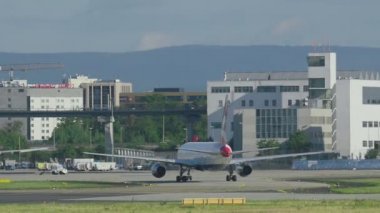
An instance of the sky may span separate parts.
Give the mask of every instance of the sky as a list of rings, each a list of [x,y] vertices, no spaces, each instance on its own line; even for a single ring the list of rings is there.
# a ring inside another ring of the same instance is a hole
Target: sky
[[[164,47],[195,44],[200,45],[328,45],[380,47],[380,0],[374,0],[224,0],[31,0],[0,0],[0,52],[35,53],[78,52],[126,52],[147,50]]]

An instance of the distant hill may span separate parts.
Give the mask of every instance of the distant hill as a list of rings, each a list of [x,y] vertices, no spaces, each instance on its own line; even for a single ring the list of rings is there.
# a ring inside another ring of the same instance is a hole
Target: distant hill
[[[134,91],[146,91],[151,90],[155,87],[181,87],[188,91],[205,91],[207,80],[222,80],[224,72],[229,71],[254,72],[263,71],[306,71],[306,54],[314,51],[314,47],[306,46],[210,46],[190,45],[186,46],[171,47],[145,51],[122,53],[58,53],[36,54],[10,53],[0,53],[0,64],[27,63],[60,62],[64,64],[65,68],[60,70],[21,72],[15,72],[16,79],[27,79],[33,83],[60,82],[64,75],[84,74],[94,78],[98,78],[106,80],[118,78],[123,81],[133,83]],[[332,46],[331,51],[337,52],[338,70],[355,70],[380,71],[380,48],[354,47],[344,47]],[[0,73],[0,79],[7,80],[8,73]]]

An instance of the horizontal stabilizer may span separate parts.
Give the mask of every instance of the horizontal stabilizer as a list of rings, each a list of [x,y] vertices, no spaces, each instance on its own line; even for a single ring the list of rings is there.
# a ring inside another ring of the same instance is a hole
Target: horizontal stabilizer
[[[239,164],[248,162],[252,162],[256,161],[265,160],[275,159],[282,158],[290,157],[305,156],[322,154],[334,153],[332,152],[327,152],[322,151],[318,152],[314,152],[300,153],[284,154],[278,155],[260,156],[249,158],[241,158],[231,159],[233,160],[229,163],[232,164]]]

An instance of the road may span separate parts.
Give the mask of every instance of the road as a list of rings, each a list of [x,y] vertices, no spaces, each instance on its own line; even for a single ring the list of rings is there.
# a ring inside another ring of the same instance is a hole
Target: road
[[[64,180],[99,181],[123,183],[125,187],[117,187],[97,189],[71,189],[59,190],[55,189],[39,190],[0,190],[0,202],[4,203],[25,202],[46,202],[50,201],[61,202],[96,201],[179,201],[184,198],[197,197],[245,197],[249,200],[269,200],[292,199],[322,200],[329,199],[371,199],[380,200],[380,194],[362,195],[350,195],[332,194],[328,193],[328,185],[321,183],[315,183],[304,181],[311,178],[337,178],[341,177],[348,178],[367,177],[380,178],[380,171],[372,170],[362,170],[350,171],[346,170],[332,171],[305,171],[283,170],[259,170],[254,172],[250,176],[243,178],[239,177],[238,182],[225,182],[225,172],[204,172],[192,171],[193,182],[180,183],[174,182],[177,171],[168,171],[166,176],[161,179],[154,178],[149,171],[121,171],[105,173],[70,173],[67,175],[52,175],[49,173],[42,173],[35,171],[0,172],[0,178],[10,179],[14,181],[21,180],[37,180],[41,181],[56,180]],[[311,189],[312,194],[298,193],[290,193],[284,191],[297,191]]]

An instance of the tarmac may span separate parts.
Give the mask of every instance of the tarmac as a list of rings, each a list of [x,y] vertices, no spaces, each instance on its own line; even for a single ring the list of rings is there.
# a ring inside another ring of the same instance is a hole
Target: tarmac
[[[72,180],[81,181],[99,181],[121,183],[123,187],[97,188],[85,189],[55,189],[33,190],[0,190],[0,203],[46,202],[76,202],[121,201],[180,201],[184,198],[205,198],[216,197],[220,198],[237,197],[244,197],[249,200],[347,200],[359,200],[363,199],[380,200],[380,194],[333,194],[329,192],[329,188],[328,184],[310,182],[309,179],[324,178],[380,178],[380,171],[376,170],[319,170],[309,171],[287,170],[256,170],[248,177],[238,177],[238,182],[229,182],[225,181],[226,172],[208,172],[192,171],[193,181],[184,183],[178,183],[174,181],[178,171],[168,171],[165,177],[158,179],[152,176],[150,171],[130,171],[124,170],[109,172],[71,172],[66,175],[53,175],[49,172],[44,173],[34,170],[17,170],[15,171],[0,171],[0,179],[9,179],[14,181],[21,180],[33,180],[44,181],[55,180],[68,181]]]

